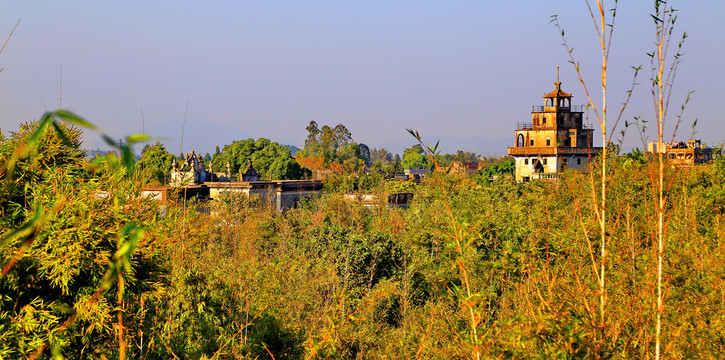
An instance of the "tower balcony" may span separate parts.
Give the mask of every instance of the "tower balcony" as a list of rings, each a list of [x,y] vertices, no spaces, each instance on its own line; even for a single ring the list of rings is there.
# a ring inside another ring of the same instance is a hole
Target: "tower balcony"
[[[574,105],[570,107],[552,107],[541,105],[531,105],[531,112],[534,113],[552,112],[561,111],[576,112],[583,113],[585,109],[585,105]]]
[[[557,128],[554,123],[547,124],[543,124],[535,125],[531,122],[517,122],[517,130],[556,130]],[[582,126],[582,130],[594,130],[594,126],[590,123],[583,123]],[[568,129],[562,127],[561,129]]]
[[[560,155],[564,156],[569,155],[588,155],[595,156],[603,149],[600,147],[567,147],[543,146],[539,147],[533,146],[534,147],[508,147],[508,155],[513,156],[537,156],[541,155],[548,156],[555,156]]]

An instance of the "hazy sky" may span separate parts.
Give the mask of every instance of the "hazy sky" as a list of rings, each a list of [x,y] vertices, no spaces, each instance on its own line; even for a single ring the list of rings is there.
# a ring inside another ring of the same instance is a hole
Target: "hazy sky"
[[[416,128],[430,140],[441,139],[444,149],[504,154],[513,141],[516,122],[530,121],[530,106],[542,104],[541,94],[552,90],[558,64],[564,91],[574,92],[574,105],[587,102],[554,26],[549,23],[551,14],[557,14],[592,89],[596,91],[601,58],[584,0],[528,1],[165,1],[41,1],[25,0],[0,3],[0,37],[4,40],[20,17],[21,23],[0,58],[0,129],[13,132],[21,122],[36,119],[45,111],[59,106],[59,70],[62,66],[62,104],[118,137],[142,130],[142,107],[147,132],[164,139],[172,152],[178,152],[185,107],[189,102],[184,149],[209,152],[236,139],[265,137],[281,143],[303,145],[309,120],[328,125],[345,124],[356,141],[398,152],[413,143],[405,128]],[[720,17],[725,11],[725,1],[681,1],[677,29],[690,35],[675,86],[670,125],[687,91],[694,91],[677,138],[689,138],[693,119],[698,118],[697,137],[714,144],[725,141],[720,105],[725,95],[725,23]],[[649,61],[645,54],[653,49],[654,29],[649,15],[652,1],[620,1],[609,71],[610,115],[622,101],[631,81],[631,65],[645,65],[625,120],[639,115],[652,120],[652,102],[649,90]],[[642,146],[635,130],[630,128],[624,146]],[[86,135],[89,149],[100,145],[95,134]]]

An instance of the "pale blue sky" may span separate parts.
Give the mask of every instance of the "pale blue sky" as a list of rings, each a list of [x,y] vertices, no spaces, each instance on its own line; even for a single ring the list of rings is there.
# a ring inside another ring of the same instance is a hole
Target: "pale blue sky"
[[[116,136],[141,131],[143,106],[147,132],[165,138],[171,151],[177,152],[185,107],[189,103],[184,149],[208,152],[235,139],[265,137],[281,143],[303,145],[309,121],[347,126],[356,141],[398,152],[413,143],[404,128],[415,128],[432,140],[442,138],[444,149],[503,154],[512,143],[516,123],[530,120],[530,105],[541,104],[541,93],[552,90],[556,65],[560,66],[564,91],[573,92],[575,105],[587,102],[553,25],[549,24],[550,15],[557,13],[594,89],[601,60],[584,0],[495,2],[491,1],[208,1],[72,1],[5,1],[0,6],[0,36],[4,40],[19,17],[23,19],[0,59],[0,129],[15,130],[20,122],[38,118],[44,110],[41,99],[49,109],[58,107],[60,65],[63,70],[63,104]],[[725,10],[725,1],[678,1],[681,10],[678,29],[690,33],[676,86],[674,110],[687,91],[694,91],[679,138],[689,137],[691,120],[698,118],[698,137],[712,144],[725,140],[720,109],[725,93],[725,40],[725,23],[719,17]],[[610,105],[621,103],[630,84],[631,65],[648,64],[644,53],[652,49],[653,26],[649,16],[651,1],[622,1],[610,61]],[[641,115],[651,120],[653,114],[646,70],[640,77],[641,85],[625,118]],[[633,130],[627,137],[626,147],[641,144]],[[98,145],[96,135],[88,134],[87,145],[92,148]]]

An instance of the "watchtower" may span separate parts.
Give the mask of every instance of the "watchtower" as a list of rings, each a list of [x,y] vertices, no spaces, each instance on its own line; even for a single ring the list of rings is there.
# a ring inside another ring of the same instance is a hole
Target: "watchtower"
[[[531,110],[532,118],[531,122],[518,122],[515,134],[515,147],[508,147],[508,154],[516,159],[516,180],[525,182],[535,179],[557,179],[560,173],[569,167],[582,171],[588,171],[591,158],[600,152],[601,148],[593,148],[593,126],[583,123],[584,106],[571,104],[572,94],[562,91],[559,79],[559,69],[557,66],[557,76],[554,90],[543,95],[545,105],[532,105]]]

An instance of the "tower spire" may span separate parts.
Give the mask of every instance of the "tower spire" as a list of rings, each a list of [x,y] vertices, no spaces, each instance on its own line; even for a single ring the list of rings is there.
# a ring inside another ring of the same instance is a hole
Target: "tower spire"
[[[559,66],[555,67],[557,68],[557,80],[555,81],[559,82]]]

